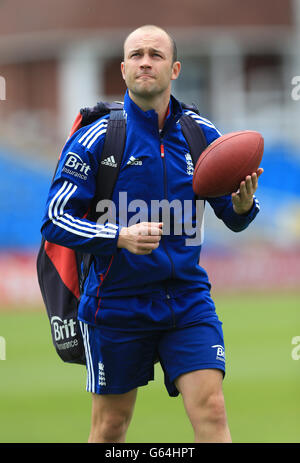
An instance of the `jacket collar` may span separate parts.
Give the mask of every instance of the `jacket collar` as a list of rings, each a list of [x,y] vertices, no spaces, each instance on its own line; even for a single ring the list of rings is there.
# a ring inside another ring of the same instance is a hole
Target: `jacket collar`
[[[149,126],[150,125],[153,127],[158,128],[158,117],[157,113],[153,110],[144,111],[131,99],[127,89],[124,99],[124,109],[128,117],[138,123]],[[169,107],[165,122],[165,125],[169,124],[172,120],[176,118],[176,120],[183,114],[183,110],[181,105],[179,101],[175,97],[171,95],[170,100]]]

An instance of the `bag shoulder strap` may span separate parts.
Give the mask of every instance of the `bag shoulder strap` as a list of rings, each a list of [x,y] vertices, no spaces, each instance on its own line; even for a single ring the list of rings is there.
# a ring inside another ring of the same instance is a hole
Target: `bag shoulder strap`
[[[111,110],[110,115],[109,122],[108,122],[104,145],[101,155],[100,163],[97,176],[97,180],[96,199],[100,198],[107,199],[111,198],[112,192],[118,176],[122,160],[125,145],[126,135],[126,119],[122,110]]]
[[[182,130],[184,136],[187,142],[190,149],[190,153],[193,161],[194,166],[195,166],[200,156],[204,150],[208,145],[206,138],[203,131],[201,127],[192,117],[187,114],[183,114],[180,119],[180,123]],[[183,109],[189,109],[199,115],[198,109],[194,106],[189,106],[182,104]]]
[[[116,109],[112,109],[110,115],[105,136],[105,140],[100,159],[99,167],[97,172],[96,183],[96,191],[92,206],[91,213],[94,221],[97,221],[100,215],[96,210],[97,203],[102,199],[111,199],[114,187],[118,177],[122,160],[126,138],[126,119],[122,110]]]
[[[126,135],[126,119],[122,110],[116,108],[110,110],[110,116],[107,127],[104,144],[101,155],[96,180],[96,192],[90,207],[89,218],[95,222],[101,217],[101,213],[97,211],[97,205],[100,200],[105,199],[111,199],[114,187],[118,177],[125,145]],[[89,254],[84,254],[78,257],[83,265],[82,271],[80,274],[80,292],[82,293],[84,284],[90,268],[93,259],[93,255]]]

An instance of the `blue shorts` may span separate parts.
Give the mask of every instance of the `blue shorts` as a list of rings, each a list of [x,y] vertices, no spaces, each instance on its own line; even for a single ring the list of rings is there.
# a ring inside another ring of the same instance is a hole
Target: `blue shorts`
[[[109,317],[105,315],[103,324],[92,324],[81,319],[80,324],[84,341],[87,363],[87,391],[99,394],[121,394],[146,384],[154,378],[154,364],[159,361],[163,370],[165,385],[169,395],[174,397],[179,394],[174,382],[178,376],[191,371],[205,369],[220,369],[225,376],[225,355],[222,324],[219,320],[210,297],[202,292],[172,298],[167,301],[143,297],[135,298],[128,298],[125,305],[130,313],[130,307],[138,308],[139,304],[151,303],[153,315],[147,311],[147,323],[142,324],[140,330],[126,325],[122,320],[122,309],[118,309],[117,300],[109,302],[110,308],[116,309],[115,314],[119,314],[114,325]],[[154,314],[165,321],[165,323],[152,323]],[[85,302],[93,305],[97,302],[87,298]],[[124,298],[118,307],[123,307]],[[110,322],[104,323],[109,318]]]

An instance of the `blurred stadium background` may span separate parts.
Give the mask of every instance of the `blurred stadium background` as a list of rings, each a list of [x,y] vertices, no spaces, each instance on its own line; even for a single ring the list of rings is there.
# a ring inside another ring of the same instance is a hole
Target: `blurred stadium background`
[[[300,94],[295,77],[300,75],[300,0],[221,0],[164,0],[115,2],[66,0],[29,0],[25,2],[0,0],[0,270],[0,334],[6,341],[5,361],[0,360],[0,442],[85,442],[89,427],[90,399],[84,391],[85,375],[83,368],[61,364],[51,345],[50,333],[37,282],[36,257],[40,242],[40,225],[47,193],[56,162],[78,110],[101,100],[111,101],[123,99],[124,85],[119,71],[124,37],[134,28],[144,24],[156,24],[166,28],[176,39],[183,70],[180,79],[174,83],[173,94],[187,103],[196,102],[204,116],[213,121],[222,133],[238,130],[251,129],[260,131],[265,138],[264,171],[257,194],[262,209],[254,224],[241,234],[235,234],[225,229],[207,207],[205,239],[202,264],[209,272],[220,317],[223,321],[228,353],[228,373],[225,383],[229,419],[234,441],[245,442],[300,442],[299,399],[300,363],[292,353],[292,339],[300,334],[300,129]],[[158,368],[156,382],[142,389],[129,435],[129,442],[187,442],[193,439],[180,399],[169,399],[163,389],[163,378]]]

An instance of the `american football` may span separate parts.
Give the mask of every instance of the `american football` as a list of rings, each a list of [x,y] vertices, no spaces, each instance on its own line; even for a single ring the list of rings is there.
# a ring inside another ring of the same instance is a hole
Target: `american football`
[[[243,131],[233,132],[224,135],[220,137],[208,146],[201,155],[195,167],[193,178],[193,190],[198,196],[205,197],[216,197],[232,193],[238,190],[241,182],[248,175],[250,175],[258,170],[262,159],[264,147],[264,140],[262,136],[259,132],[248,130]]]

